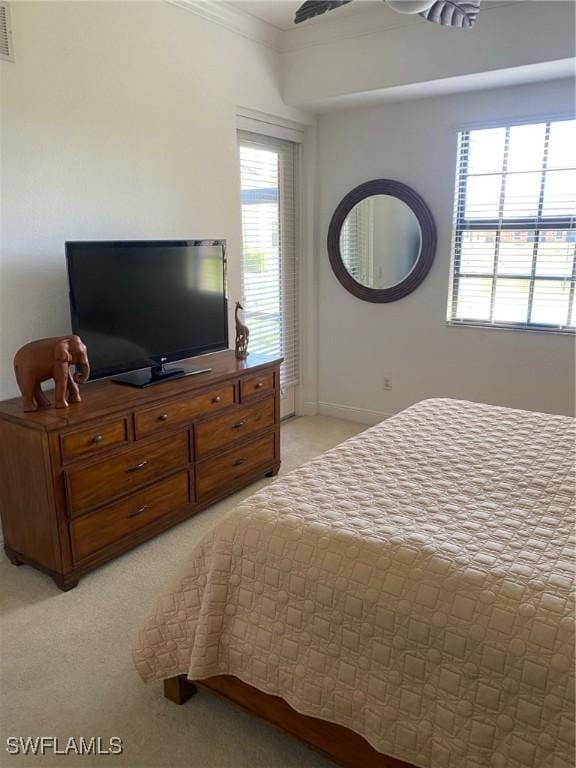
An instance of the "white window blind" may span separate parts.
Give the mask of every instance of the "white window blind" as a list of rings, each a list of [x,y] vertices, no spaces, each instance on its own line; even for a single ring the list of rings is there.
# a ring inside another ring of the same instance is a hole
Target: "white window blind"
[[[297,384],[299,374],[298,303],[297,173],[299,144],[293,142],[252,133],[239,131],[239,144],[241,187],[243,301],[246,323],[250,330],[249,352],[285,357],[281,369],[281,382],[283,386]]]
[[[574,332],[576,321],[576,120],[561,120],[466,131],[459,133],[451,280],[447,319],[452,323]]]
[[[373,273],[374,269],[373,248],[374,202],[371,198],[363,201],[361,205],[356,205],[347,216],[341,230],[340,241],[341,252],[345,255],[346,268],[352,277],[362,285],[373,285],[374,278]]]

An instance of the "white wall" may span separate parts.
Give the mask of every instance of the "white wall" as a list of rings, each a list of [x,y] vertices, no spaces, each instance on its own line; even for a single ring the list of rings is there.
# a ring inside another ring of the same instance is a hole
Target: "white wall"
[[[297,120],[311,119],[284,105],[280,92],[281,59],[278,53],[166,3],[116,2],[15,2],[11,4],[16,64],[1,62],[1,178],[2,186],[0,288],[0,399],[17,394],[11,366],[15,350],[30,339],[69,332],[69,322],[63,241],[73,239],[203,237],[228,239],[230,298],[239,295],[240,212],[235,123],[237,105]]]
[[[281,95],[282,59],[279,53],[166,3],[116,2],[12,2],[16,64],[0,62],[1,109],[0,398],[17,394],[11,362],[15,350],[28,340],[69,331],[63,243],[67,239],[112,238],[225,237],[229,242],[231,298],[238,294],[240,226],[235,127],[237,105],[309,123],[314,119],[286,106]],[[319,366],[319,397],[324,409],[354,417],[393,412],[425,396],[447,395],[566,413],[573,409],[573,340],[553,335],[447,328],[445,322],[457,124],[461,122],[571,109],[572,84],[559,82],[334,113],[321,119],[319,189],[314,189],[316,150],[314,132],[304,148],[305,212],[317,211],[318,261],[304,260],[301,323],[307,340],[302,357],[308,372]],[[348,295],[331,274],[324,245],[329,219],[338,201],[351,187],[376,176],[396,178],[413,186],[429,202],[439,229],[438,257],[425,283],[412,296],[390,305],[368,305]],[[316,411],[316,377],[306,375],[300,405],[307,413]],[[382,391],[382,376],[393,377],[393,392]],[[313,246],[311,229],[304,232],[305,252]],[[320,74],[309,68],[304,81]]]
[[[373,421],[381,413],[393,413],[426,397],[447,396],[554,413],[574,413],[574,338],[557,334],[447,327],[445,320],[448,288],[457,133],[458,127],[466,123],[571,112],[574,107],[574,83],[566,79],[554,82],[386,105],[376,108],[338,112],[321,117],[319,127],[319,307],[319,398],[322,412]],[[396,179],[413,187],[428,203],[439,231],[436,259],[424,283],[412,295],[391,304],[368,304],[347,293],[331,272],[325,245],[330,217],[341,198],[356,185],[376,177]],[[382,390],[382,377],[392,376],[392,392]]]

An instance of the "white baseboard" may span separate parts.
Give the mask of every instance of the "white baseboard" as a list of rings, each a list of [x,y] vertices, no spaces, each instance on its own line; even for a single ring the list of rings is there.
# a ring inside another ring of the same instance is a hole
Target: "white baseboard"
[[[369,425],[374,425],[385,419],[390,417],[392,414],[344,405],[334,403],[318,402],[318,414],[357,422]]]

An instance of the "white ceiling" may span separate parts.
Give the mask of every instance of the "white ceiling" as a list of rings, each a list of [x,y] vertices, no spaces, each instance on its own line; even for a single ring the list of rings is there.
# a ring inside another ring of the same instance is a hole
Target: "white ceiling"
[[[227,0],[234,8],[268,23],[281,30],[286,31],[294,28],[294,17],[296,10],[305,0]],[[389,9],[382,0],[355,0],[355,1],[329,12],[331,19],[342,18],[364,12],[369,8],[379,7],[383,15],[390,13],[397,18],[396,14]],[[325,14],[305,22],[306,27],[326,20]]]

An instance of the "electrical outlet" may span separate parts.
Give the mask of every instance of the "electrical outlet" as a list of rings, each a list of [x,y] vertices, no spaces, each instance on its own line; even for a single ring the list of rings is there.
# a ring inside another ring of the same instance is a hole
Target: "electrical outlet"
[[[390,377],[384,377],[382,382],[383,388],[386,391],[391,391],[392,389],[392,378]]]

